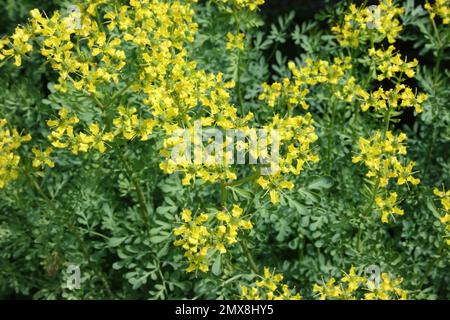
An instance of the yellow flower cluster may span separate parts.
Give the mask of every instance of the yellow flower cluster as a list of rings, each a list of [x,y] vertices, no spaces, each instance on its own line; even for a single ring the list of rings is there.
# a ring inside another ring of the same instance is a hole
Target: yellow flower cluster
[[[381,281],[378,287],[374,281],[367,280],[367,289],[371,292],[365,293],[364,298],[367,300],[391,300],[395,299],[406,300],[407,298],[407,292],[403,289],[398,286],[403,282],[403,278],[392,279],[388,273],[381,273]]]
[[[227,41],[226,49],[231,50],[235,49],[240,50],[244,50],[245,44],[244,42],[245,38],[245,34],[241,32],[237,34],[236,35],[230,32],[228,32],[227,35],[228,43]]]
[[[233,205],[230,213],[228,210],[219,211],[215,213],[214,219],[209,219],[209,215],[205,213],[201,213],[193,219],[191,210],[186,209],[181,212],[181,217],[183,225],[173,230],[174,235],[179,238],[173,242],[175,246],[181,246],[185,251],[184,255],[188,261],[189,264],[186,271],[191,272],[199,270],[206,273],[209,269],[208,259],[216,250],[221,254],[227,253],[227,247],[236,243],[239,230],[251,230],[253,226],[249,220],[242,219],[243,209],[237,205]],[[209,225],[205,224],[210,221]]]
[[[398,207],[397,206],[398,202],[397,201],[397,197],[398,197],[396,192],[390,192],[388,197],[383,198],[385,197],[377,196],[375,199],[375,203],[381,212],[381,219],[383,223],[388,223],[389,221],[388,217],[395,214],[400,215],[404,215],[404,210]]]
[[[449,24],[450,22],[450,0],[436,0],[433,5],[428,2],[425,5],[425,9],[429,12],[431,19],[435,19],[436,15],[440,17],[442,20],[443,24]]]
[[[156,124],[156,120],[151,118],[145,119],[138,116],[136,107],[132,107],[126,108],[121,104],[117,109],[117,117],[113,121],[115,129],[114,136],[123,135],[124,138],[128,140],[132,140],[138,137],[142,141],[147,141],[152,133],[154,128]]]
[[[353,163],[363,162],[369,170],[367,176],[374,179],[369,208],[375,203],[381,215],[382,222],[387,223],[391,215],[403,215],[404,211],[397,206],[399,200],[397,192],[389,191],[387,187],[390,179],[396,179],[399,186],[408,183],[416,185],[421,181],[411,175],[415,162],[403,163],[397,156],[406,156],[406,148],[402,143],[408,138],[404,133],[394,136],[392,132],[388,131],[391,117],[399,115],[402,108],[414,108],[416,113],[422,112],[424,102],[429,98],[426,94],[415,91],[410,87],[402,83],[406,77],[411,78],[415,76],[415,69],[419,63],[416,59],[409,61],[396,51],[395,46],[391,45],[386,49],[377,49],[373,44],[387,38],[390,43],[395,42],[395,37],[403,28],[395,17],[403,12],[403,8],[397,8],[392,0],[380,1],[379,6],[363,7],[358,9],[353,4],[350,8],[350,14],[345,17],[345,23],[343,29],[335,26],[335,31],[339,33],[338,39],[343,46],[356,47],[370,40],[371,46],[368,52],[370,65],[378,81],[394,79],[393,87],[387,90],[381,87],[369,93],[358,85],[353,77],[347,78],[347,83],[338,93],[338,97],[350,102],[356,97],[360,102],[361,109],[365,112],[372,108],[375,112],[384,113],[384,130],[375,132],[370,138],[359,138],[359,145],[360,153],[352,158]],[[379,195],[379,187],[387,189]]]
[[[36,9],[31,12],[32,17],[31,24],[32,33],[41,48],[40,53],[49,60],[51,66],[60,74],[59,83],[56,88],[66,93],[70,82],[76,90],[86,90],[92,94],[97,93],[97,87],[103,84],[118,83],[120,79],[120,72],[126,65],[127,54],[124,48],[131,45],[140,48],[150,47],[154,50],[141,50],[142,58],[146,56],[151,57],[153,61],[158,61],[157,57],[161,58],[170,56],[170,48],[181,49],[184,41],[192,40],[191,32],[195,32],[197,26],[192,21],[193,10],[177,1],[170,3],[146,0],[138,1],[132,0],[129,4],[116,8],[110,5],[108,1],[85,1],[80,4],[81,14],[78,29],[73,17],[69,16],[63,17],[60,12],[55,12],[51,18],[46,18]],[[102,14],[107,24],[106,29],[96,21],[97,14]]]
[[[435,195],[439,197],[442,207],[444,214],[445,215],[440,218],[441,223],[445,225],[446,231],[446,238],[450,238],[450,190],[446,191],[445,190],[441,191],[439,189],[435,188],[433,191]],[[445,240],[449,246],[450,244],[450,239]]]
[[[79,123],[78,117],[74,115],[69,115],[69,110],[64,107],[58,111],[59,118],[55,119],[47,120],[47,125],[53,129],[48,137],[48,138],[53,146],[60,149],[66,148],[70,149],[73,154],[77,155],[81,152],[87,152],[91,149],[97,149],[100,153],[104,153],[106,150],[105,142],[110,142],[115,138],[112,132],[103,133],[99,125],[95,123],[91,123],[88,127],[88,131],[76,133],[74,131],[74,125]]]
[[[207,214],[201,213],[194,219],[192,219],[192,212],[189,210],[182,210],[181,216],[184,223],[182,226],[173,230],[174,235],[181,238],[174,241],[174,246],[181,246],[185,251],[185,257],[188,259],[189,265],[186,271],[189,272],[195,271],[199,269],[204,272],[206,272],[210,269],[207,263],[208,248],[209,250],[208,240],[210,233],[207,228],[203,225],[209,218]]]
[[[7,59],[13,56],[15,60],[14,64],[19,67],[22,63],[22,56],[33,50],[33,46],[29,43],[31,36],[29,31],[21,27],[17,27],[13,35],[9,38],[4,39],[0,39],[0,61]]]
[[[417,178],[413,177],[412,172],[415,164],[412,160],[408,164],[403,164],[399,156],[406,156],[407,150],[404,142],[408,137],[403,133],[396,136],[389,131],[387,131],[384,137],[381,131],[377,131],[369,139],[363,138],[359,138],[359,147],[360,153],[352,158],[353,163],[363,162],[368,169],[367,177],[376,179],[376,188],[380,187],[386,188],[390,179],[396,179],[397,185],[403,185],[409,183],[416,186],[421,181]],[[387,224],[389,215],[394,214],[403,215],[403,210],[396,207],[397,199],[397,194],[394,192],[390,192],[389,196],[385,197],[377,196],[374,201],[382,214],[382,222]]]
[[[252,11],[256,10],[257,8],[265,3],[265,0],[215,0],[216,2],[232,6],[239,8],[247,8]]]
[[[372,108],[376,111],[385,110],[389,108],[394,109],[407,108],[409,107],[414,108],[417,113],[423,112],[422,105],[429,97],[424,93],[414,93],[411,88],[403,84],[397,84],[395,87],[388,90],[385,90],[381,87],[377,90],[370,93],[363,91],[359,92],[359,96],[362,98],[363,102],[361,105],[361,110],[366,111]]]
[[[213,127],[224,132],[233,129],[245,131],[249,130],[247,124],[253,117],[252,112],[241,118],[237,114],[237,109],[230,102],[230,95],[229,90],[235,86],[234,81],[224,82],[222,74],[208,75],[201,71],[195,71],[192,64],[188,77],[181,75],[182,79],[173,87],[168,83],[166,89],[155,86],[152,90],[153,94],[146,100],[154,106],[152,114],[161,122],[161,126],[167,137],[164,142],[164,147],[160,154],[166,159],[160,163],[160,168],[166,173],[182,172],[185,176],[183,185],[188,185],[193,177],[197,177],[208,182],[216,182],[217,180],[236,179],[235,170],[229,166],[229,154],[223,153],[226,159],[219,159],[215,157],[206,162],[202,161],[203,157],[202,150],[196,159],[191,160],[191,155],[186,153],[176,159],[171,159],[171,150],[176,147],[185,150],[183,136],[174,137],[175,132],[189,131],[191,142],[193,142],[197,131],[200,131],[209,127]],[[184,99],[165,98],[161,94],[160,90],[176,91],[176,95]],[[203,106],[199,113],[205,115],[195,119],[188,114],[193,114],[199,103]],[[164,108],[160,104],[170,105],[170,109]],[[177,67],[185,65],[181,60]],[[200,121],[200,126],[195,125],[196,121]]]
[[[281,83],[277,82],[270,85],[263,83],[263,90],[258,99],[266,101],[270,107],[274,107],[280,99],[287,104],[289,109],[291,109],[299,105],[307,110],[309,107],[305,100],[309,92],[308,86],[313,86],[317,84],[326,83],[334,85],[343,78],[346,70],[351,69],[351,61],[349,57],[343,59],[336,57],[332,63],[322,60],[306,59],[304,65],[297,67],[294,62],[289,62],[288,67],[293,76],[293,79],[286,78],[282,79]]]
[[[404,12],[404,8],[400,8],[396,6],[393,0],[380,0],[378,6],[363,6],[358,8],[354,3],[349,6],[349,12],[345,15],[343,23],[332,28],[332,31],[336,33],[339,44],[344,47],[358,47],[360,44],[365,43],[370,39],[375,42],[380,42],[387,38],[389,43],[394,43],[395,39],[402,29],[400,22],[397,16]]]
[[[375,177],[380,179],[380,186],[386,187],[389,181],[389,179],[396,178],[398,186],[409,182],[414,185],[416,185],[421,181],[412,176],[411,172],[414,166],[414,162],[412,161],[405,166],[403,166],[398,158],[398,155],[406,156],[407,150],[403,142],[407,139],[406,135],[402,133],[396,136],[390,131],[387,132],[385,138],[380,131],[376,131],[375,133],[370,139],[360,138],[359,143],[360,154],[352,158],[353,163],[363,162],[369,170],[367,174],[368,177]]]
[[[349,103],[353,101],[355,98],[362,97],[367,97],[368,94],[366,92],[360,85],[356,83],[357,81],[355,77],[351,76],[346,79],[345,79],[341,85],[336,88],[335,95],[338,99],[342,100]]]
[[[313,292],[318,294],[320,300],[330,299],[347,300],[386,300],[407,299],[407,292],[399,287],[402,282],[402,278],[392,279],[388,273],[381,273],[379,283],[366,277],[358,275],[354,267],[352,266],[348,274],[341,278],[339,283],[334,277],[330,278],[327,282],[320,285],[316,283],[313,287]]]
[[[290,181],[284,179],[281,174],[275,175],[270,175],[266,177],[260,176],[257,182],[264,190],[268,190],[272,204],[278,204],[280,200],[280,194],[281,190],[285,189],[290,190],[294,188],[294,183]]]
[[[302,171],[305,164],[318,162],[318,156],[312,152],[311,146],[318,138],[314,129],[312,115],[281,118],[278,114],[273,117],[271,123],[260,128],[266,130],[268,137],[266,148],[261,145],[255,150],[248,144],[236,146],[242,151],[246,151],[255,159],[262,159],[274,174],[278,173],[299,175]],[[179,147],[182,151],[186,141],[182,136],[167,138],[164,143],[164,149],[160,152],[167,160],[161,163],[160,167],[166,173],[180,172],[184,173],[183,185],[189,185],[192,179],[197,178],[213,183],[217,181],[233,180],[237,178],[237,169],[229,165],[234,154],[228,150],[228,146],[234,142],[230,136],[223,144],[222,157],[213,157],[207,161],[200,161],[203,157],[200,150],[200,156],[192,160],[192,155],[187,153],[188,149],[175,159],[170,159],[171,151],[174,147]],[[201,118],[201,127],[213,125],[224,131],[234,129],[241,131],[248,137],[256,136],[256,130],[249,127],[248,122],[254,117],[250,112],[246,117],[240,118],[236,115],[237,111],[234,107],[228,104],[228,93],[221,105],[204,101],[204,105],[211,106],[208,111],[210,116]],[[273,130],[276,130],[280,151],[277,163],[267,154],[269,148],[272,144],[271,138]],[[261,181],[260,185],[265,189],[277,189],[277,184]],[[194,127],[187,125],[184,129],[189,131],[189,136],[192,142],[195,137]],[[176,126],[167,126],[173,133],[183,128]],[[271,191],[272,202],[278,203],[275,191]]]
[[[415,76],[415,69],[418,64],[417,58],[410,62],[403,60],[400,53],[395,53],[396,48],[392,44],[387,50],[377,49],[373,48],[369,49],[369,55],[376,64],[377,70],[381,72],[377,77],[378,80],[381,81],[385,79],[390,79],[399,73],[405,74],[407,77],[412,78]]]
[[[11,39],[2,40],[2,49],[15,38],[21,39],[22,43],[37,42],[40,52],[60,76],[55,88],[60,91],[70,93],[76,90],[92,98],[103,117],[96,123],[81,123],[76,115],[69,116],[66,108],[60,109],[59,118],[47,122],[52,129],[49,138],[53,148],[69,148],[75,154],[95,149],[105,153],[107,143],[116,138],[148,140],[156,129],[165,137],[164,146],[160,152],[164,159],[159,166],[167,175],[178,171],[184,174],[183,184],[188,186],[195,177],[209,182],[237,180],[237,169],[230,166],[228,152],[225,161],[217,162],[196,163],[182,157],[176,160],[170,159],[171,150],[184,141],[173,137],[173,133],[182,129],[194,132],[194,123],[200,120],[203,128],[213,126],[224,131],[235,129],[249,132],[248,122],[254,117],[252,113],[238,116],[236,107],[230,103],[230,91],[235,85],[234,81],[224,81],[222,74],[210,74],[198,69],[195,61],[188,61],[186,44],[192,41],[198,25],[192,21],[194,13],[189,2],[148,0],[132,0],[126,5],[118,5],[102,0],[85,0],[80,2],[81,17],[65,16],[57,11],[49,18],[37,10],[32,11],[29,27],[18,29]],[[310,85],[324,81],[332,81],[346,63],[337,59],[333,65],[320,61],[304,68],[297,76]],[[316,140],[312,124],[305,135],[301,134],[298,145],[289,144],[290,151],[305,156],[299,162],[287,156],[284,160],[284,172],[294,161],[297,169],[288,169],[299,173],[304,163],[318,161],[316,157],[308,154],[309,143]],[[121,94],[130,90],[141,99],[135,106],[115,105]],[[265,1],[234,0],[221,2],[241,8],[254,10]],[[229,48],[243,49],[244,33],[230,36]],[[75,125],[87,128],[86,132],[74,132]],[[124,79],[124,67],[135,73]],[[15,50],[18,56],[33,48],[27,46],[27,50]],[[294,124],[304,121],[298,118],[287,120]],[[285,129],[285,136],[293,136],[290,129]]]
[[[0,119],[0,189],[4,188],[6,185],[17,178],[19,174],[19,163],[21,158],[17,151],[23,143],[31,140],[31,135],[21,135],[16,128],[11,129],[7,127],[7,119]]]
[[[244,300],[301,300],[302,298],[300,294],[293,291],[294,290],[289,289],[288,285],[282,283],[283,275],[279,274],[271,273],[268,267],[264,267],[264,274],[261,280],[257,281],[255,285],[250,287],[241,286],[241,299]]]
[[[253,228],[252,224],[249,220],[245,220],[241,218],[244,210],[237,205],[233,205],[231,212],[225,211],[220,211],[217,213],[215,218],[219,221],[219,225],[215,229],[215,235],[213,239],[212,238],[215,248],[221,253],[227,253],[225,245],[232,245],[237,242],[237,237],[239,229],[248,230]]]
[[[275,162],[268,158],[266,160],[271,171],[271,175],[262,176],[256,181],[260,186],[269,193],[272,204],[278,204],[281,190],[285,189],[290,190],[296,186],[284,176],[289,174],[300,175],[306,165],[310,163],[315,163],[319,161],[319,156],[313,152],[311,146],[318,138],[315,132],[314,122],[310,113],[303,116],[297,116],[284,118],[280,118],[278,114],[274,116],[271,124],[265,127],[269,133],[273,130],[277,130],[277,136],[279,140],[280,148],[278,162]],[[258,155],[266,158],[265,154]]]
[[[60,110],[60,119],[47,121],[54,130],[49,137],[53,146],[57,148],[70,148],[74,154],[95,148],[104,153],[105,143],[112,141],[115,135],[120,135],[129,140],[138,137],[143,141],[148,139],[155,126],[162,125],[165,132],[170,133],[177,122],[183,127],[190,119],[188,112],[202,103],[214,110],[215,120],[231,124],[236,111],[222,101],[229,99],[226,89],[234,85],[221,83],[221,76],[208,75],[201,71],[197,71],[195,62],[187,62],[184,44],[193,40],[193,35],[198,27],[193,21],[193,11],[189,5],[176,1],[169,2],[153,0],[131,0],[129,4],[118,7],[109,1],[86,0],[79,3],[81,17],[65,16],[56,10],[49,19],[36,9],[32,11],[29,25],[25,28],[17,28],[14,34],[0,42],[0,60],[15,55],[16,64],[20,66],[21,56],[33,49],[29,42],[34,41],[41,47],[40,52],[59,75],[59,79],[55,89],[64,92],[76,90],[92,96],[108,121],[114,101],[107,105],[101,103],[99,99],[105,98],[104,92],[117,91],[124,92],[130,89],[138,95],[142,93],[146,98],[141,102],[147,106],[147,110],[139,110],[139,114],[149,112],[155,117],[149,119],[140,117],[136,108],[119,106],[113,123],[106,123],[106,127],[116,126],[115,133],[102,133],[103,129],[96,123],[86,125],[89,129],[87,133],[74,134],[73,128],[80,120],[75,116],[67,117],[67,109]],[[136,75],[127,79],[121,79],[123,67],[131,63],[135,64]],[[138,57],[126,60],[130,51]],[[101,85],[103,90],[96,90]]]

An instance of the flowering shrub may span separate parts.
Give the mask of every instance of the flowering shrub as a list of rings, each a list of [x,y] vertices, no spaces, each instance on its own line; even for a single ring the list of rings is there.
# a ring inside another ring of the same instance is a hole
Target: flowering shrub
[[[0,297],[14,297],[84,299],[120,298],[153,299],[195,298],[212,299],[449,299],[448,252],[450,223],[448,149],[450,134],[448,52],[450,45],[449,0],[425,2],[381,0],[375,6],[359,5],[346,1],[326,6],[310,21],[295,20],[294,12],[271,19],[268,13],[275,4],[265,0],[119,0],[82,0],[75,2],[56,0],[42,8],[30,8],[26,2],[7,11],[8,20],[20,17],[17,23],[11,22],[0,41],[0,142]],[[79,277],[70,272],[77,268]]]

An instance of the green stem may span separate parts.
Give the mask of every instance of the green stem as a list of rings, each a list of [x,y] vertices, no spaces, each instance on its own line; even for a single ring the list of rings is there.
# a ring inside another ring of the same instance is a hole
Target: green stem
[[[106,110],[106,108],[98,98],[95,94],[88,94],[91,95],[94,101],[99,108],[103,110]]]
[[[327,154],[328,174],[329,175],[331,175],[332,167],[331,151],[332,147],[333,137],[333,132],[335,119],[336,109],[335,103],[335,99],[332,99],[332,105],[331,107],[332,111],[330,124],[328,130],[328,139]]]
[[[253,272],[255,272],[257,275],[259,272],[258,268],[252,256],[250,251],[247,246],[245,240],[241,239],[239,242],[244,253],[249,263],[249,265]]]
[[[227,206],[226,205],[227,197],[228,197],[225,183],[221,183],[220,186],[220,202],[223,207]]]
[[[147,231],[149,231],[149,213],[146,204],[146,200],[145,195],[140,185],[139,181],[135,178],[133,177],[132,170],[128,163],[122,154],[119,151],[119,157],[122,162],[124,166],[125,171],[128,177],[133,184],[136,190],[136,192],[139,204],[139,212],[144,223],[145,229]]]
[[[433,149],[437,138],[437,132],[435,122],[433,120],[432,136],[431,142],[428,145],[426,158],[424,166],[424,172],[426,173],[428,170],[429,166],[431,162]],[[442,47],[438,50],[437,54],[436,63],[434,71],[434,76],[433,91],[434,95],[436,91],[435,88],[435,84],[438,80],[438,76],[441,62],[442,51]],[[436,108],[435,104],[431,104],[431,110],[432,120],[436,119],[435,118],[436,114]],[[435,30],[437,33],[437,29],[434,23]],[[432,19],[433,22],[435,21]]]
[[[234,181],[229,183],[224,183],[225,188],[226,187],[229,186],[233,187],[234,186],[238,186],[248,182],[251,182],[255,180],[260,177],[260,170],[258,170],[251,175],[243,178],[239,180]]]
[[[113,96],[109,102],[107,108],[109,108],[116,100],[116,99],[126,92],[130,87],[132,85],[126,85],[124,88],[115,94]]]
[[[243,115],[244,109],[244,103],[242,95],[241,85],[240,81],[241,77],[241,67],[240,69],[241,61],[241,54],[240,49],[238,54],[237,71],[237,84],[236,82],[238,98],[240,106],[240,111],[242,116]]]
[[[259,273],[258,268],[255,263],[250,251],[249,250],[244,239],[240,239],[239,242],[244,254],[245,254],[247,260],[251,269],[257,274]],[[220,197],[221,205],[225,207],[227,199],[228,193],[227,195],[226,185],[223,183],[221,183],[220,188],[221,192],[220,193]]]
[[[435,124],[433,122],[432,134],[432,138],[427,148],[427,153],[423,171],[426,174],[431,163],[432,155],[435,142],[436,144],[437,136],[437,132]],[[431,108],[434,109],[434,106]],[[432,113],[433,115],[433,111],[432,109]],[[432,118],[434,119],[434,115]]]
[[[267,61],[270,63],[271,60],[275,54],[279,47],[279,43],[277,42],[274,46],[274,47],[272,51],[269,56]]]
[[[376,196],[378,193],[380,182],[380,178],[377,178],[376,182],[372,190],[371,198],[368,204],[362,211],[363,216],[365,217],[368,211],[369,211],[372,209],[373,205],[375,202]],[[358,232],[357,241],[357,247],[360,252],[361,249],[361,244],[362,232],[362,228],[359,228]]]
[[[385,115],[384,120],[384,128],[382,133],[382,137],[384,141],[387,132],[389,128],[390,117],[391,113],[391,109],[388,105]]]
[[[376,196],[378,192],[380,184],[380,178],[378,177],[372,189],[372,192],[370,201],[366,207],[365,207],[362,212],[364,216],[368,211],[372,209],[372,207],[375,202]],[[386,134],[389,128],[391,109],[388,105],[388,107],[386,111],[383,124],[382,139],[384,140],[386,136]],[[357,242],[357,247],[359,251],[361,247],[362,227],[361,229],[360,227],[358,231]]]

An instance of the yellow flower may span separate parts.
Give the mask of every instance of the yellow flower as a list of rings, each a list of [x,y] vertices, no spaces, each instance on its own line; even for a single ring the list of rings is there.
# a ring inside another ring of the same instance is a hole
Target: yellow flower
[[[22,56],[29,52],[33,49],[32,45],[27,42],[30,40],[31,34],[27,30],[21,27],[17,27],[14,33],[11,37],[10,44],[12,48],[10,49],[4,49],[1,53],[5,56],[14,56],[15,60],[14,64],[17,66],[21,66],[22,62]]]
[[[90,138],[92,139],[89,140],[90,148],[97,148],[100,153],[104,153],[106,150],[105,142],[109,142],[113,141],[114,137],[115,136],[111,133],[105,133],[103,134],[101,133],[99,125],[95,123],[93,123],[89,125],[89,130]]]
[[[217,243],[221,249],[224,240],[228,245],[236,243],[239,230],[242,229],[247,230],[252,228],[253,226],[249,220],[241,219],[241,215],[243,214],[243,209],[237,205],[233,205],[233,209],[231,210],[231,214],[227,211],[221,211],[217,212],[216,217],[220,224],[216,229],[216,239],[213,240]]]
[[[348,274],[341,278],[341,282],[346,283],[347,283],[347,286],[345,290],[346,294],[350,295],[359,288],[361,284],[365,282],[365,278],[357,275],[356,272],[355,268],[352,266]]]
[[[189,222],[192,221],[192,212],[190,210],[186,209],[184,209],[181,213],[182,220],[185,222]]]
[[[395,168],[397,172],[396,174],[398,177],[397,184],[400,185],[407,183],[405,182],[410,182],[411,184],[416,185],[420,183],[420,179],[412,177],[412,170],[415,165],[415,162],[411,161],[406,166],[402,166],[399,162],[395,162]]]
[[[424,7],[428,11],[431,18],[431,19],[435,19],[436,16],[438,16],[442,19],[442,23],[446,25],[450,23],[450,1],[448,0],[435,0],[433,5],[431,4],[427,1]]]
[[[331,298],[336,299],[341,297],[342,293],[341,287],[339,285],[335,285],[336,281],[336,279],[332,278],[330,278],[330,280],[322,285],[314,284],[313,288],[313,292],[319,294],[319,298],[320,300],[324,300],[328,298]]]
[[[293,290],[289,289],[287,285],[282,283],[283,275],[270,272],[269,268],[264,267],[264,271],[263,275],[259,281],[256,281],[255,285],[251,286],[252,287],[241,286],[241,299],[244,300],[300,300],[302,299],[301,295]]]
[[[393,214],[402,215],[404,214],[404,211],[396,206],[397,204],[397,193],[395,192],[391,192],[387,198],[384,198],[379,196],[375,198],[375,202],[382,214],[382,218],[381,219],[383,223],[388,223],[388,217]]]
[[[235,35],[229,32],[227,34],[228,43],[227,41],[226,49],[231,50],[235,49],[240,50],[244,50],[245,43],[244,45],[245,34],[243,33],[239,33]]]
[[[11,182],[18,178],[19,172],[19,166],[21,158],[17,151],[23,143],[31,140],[31,135],[23,135],[19,134],[18,130],[14,128],[4,128],[7,124],[7,119],[0,119],[0,189],[5,187]]]
[[[441,191],[437,188],[436,187],[433,191],[434,194],[440,198],[440,201],[444,215],[440,217],[440,221],[445,227],[445,238],[449,238],[446,241],[449,246],[450,244],[450,238],[449,240],[450,234],[450,190],[446,191],[445,190]]]
[[[42,167],[46,165],[51,168],[55,166],[54,162],[51,160],[50,156],[53,150],[53,149],[49,147],[46,150],[42,151],[36,148],[33,148],[32,151],[35,156],[32,163],[33,167]]]
[[[80,120],[75,116],[69,117],[69,111],[65,106],[58,111],[59,119],[47,120],[47,125],[53,129],[51,137],[59,140],[65,133],[69,136],[73,136],[73,125],[77,124]]]

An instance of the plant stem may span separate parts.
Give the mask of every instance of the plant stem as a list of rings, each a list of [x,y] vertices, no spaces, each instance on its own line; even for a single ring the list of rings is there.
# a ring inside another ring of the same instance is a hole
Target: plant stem
[[[382,137],[384,141],[387,132],[389,128],[390,116],[391,112],[391,108],[388,106],[386,111],[383,124],[384,124],[383,132],[382,133]]]
[[[372,190],[372,193],[370,201],[366,207],[364,208],[362,212],[364,216],[369,210],[371,210],[376,198],[377,193],[378,193],[380,181],[380,178],[377,178],[377,180]],[[360,250],[362,233],[362,228],[359,228],[358,232],[357,241],[357,246],[358,250]]]
[[[250,268],[257,274],[259,273],[258,267],[257,267],[256,263],[255,263],[250,251],[249,250],[244,239],[243,239],[239,241],[239,242],[244,253],[249,263]]]
[[[331,110],[332,108],[331,119],[330,124],[328,130],[328,139],[327,154],[328,174],[329,175],[331,175],[332,167],[331,151],[332,147],[333,137],[333,132],[335,119],[336,109],[335,103],[335,99],[332,99],[332,103]]]
[[[372,189],[370,202],[368,204],[363,210],[362,213],[364,215],[370,210],[375,202],[376,196],[378,192],[381,180],[380,181],[380,177],[378,177]],[[385,113],[383,124],[382,139],[385,140],[387,131],[388,131],[389,127],[391,109],[388,105],[386,112]],[[361,247],[362,228],[359,228],[358,232],[357,241],[357,247],[359,251]]]
[[[256,179],[260,177],[260,171],[259,169],[251,175],[243,178],[239,180],[234,181],[229,183],[224,183],[224,186],[238,186],[248,182],[254,181]]]
[[[220,186],[220,203],[224,208],[226,205],[227,197],[227,195],[228,197],[225,183],[221,183]]]
[[[144,223],[145,230],[149,232],[149,213],[146,204],[147,203],[144,192],[143,191],[138,180],[137,179],[133,177],[132,170],[128,163],[124,157],[121,153],[118,153],[121,160],[124,166],[125,171],[128,177],[131,181],[135,187],[138,200],[139,204],[139,212]]]
[[[436,126],[434,121],[436,114],[436,105],[431,103],[431,109],[432,127],[432,137],[431,141],[428,145],[426,158],[424,166],[424,172],[425,174],[428,170],[432,157],[433,148],[437,138],[437,133]],[[442,51],[442,47],[440,47],[437,52],[436,64],[435,67],[434,72],[433,95],[436,95],[435,85],[438,80],[439,71],[441,62]],[[432,19],[434,28],[439,38],[439,34],[433,19]]]
[[[258,268],[255,263],[250,251],[249,250],[244,239],[240,239],[239,242],[244,254],[245,254],[247,260],[251,269],[257,274],[259,273]],[[220,188],[220,197],[221,205],[225,207],[227,199],[228,193],[227,195],[226,185],[223,183],[221,183]],[[259,176],[259,170],[258,172],[257,170],[258,174]]]

